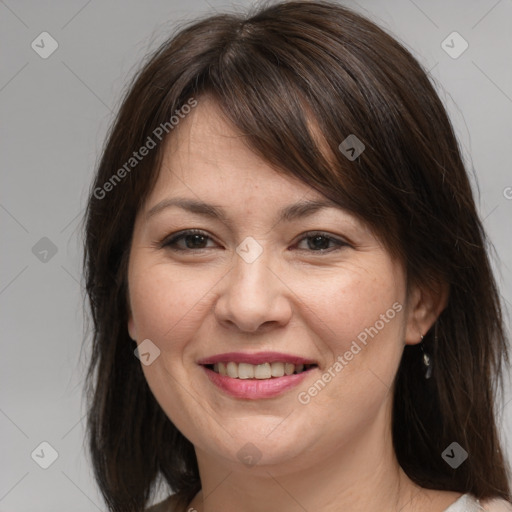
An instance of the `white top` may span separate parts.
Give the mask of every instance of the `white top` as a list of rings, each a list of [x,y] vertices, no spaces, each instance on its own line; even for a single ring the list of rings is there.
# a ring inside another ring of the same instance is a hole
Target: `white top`
[[[512,505],[504,500],[499,499],[488,501],[482,503],[472,495],[469,492],[463,495],[443,512],[512,512]]]
[[[450,506],[444,512],[480,512],[484,510],[481,505],[479,500],[474,498],[471,494],[468,493],[463,495],[458,499]]]

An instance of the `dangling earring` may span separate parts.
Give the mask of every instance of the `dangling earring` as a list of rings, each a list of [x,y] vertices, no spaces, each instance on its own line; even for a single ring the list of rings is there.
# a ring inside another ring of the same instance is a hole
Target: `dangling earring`
[[[424,368],[424,378],[426,379],[430,379],[432,374],[432,359],[431,355],[427,352],[425,351],[424,344],[423,339],[424,341],[424,336],[420,334],[421,338],[420,346],[422,351],[422,360]],[[437,340],[437,335],[436,338]]]

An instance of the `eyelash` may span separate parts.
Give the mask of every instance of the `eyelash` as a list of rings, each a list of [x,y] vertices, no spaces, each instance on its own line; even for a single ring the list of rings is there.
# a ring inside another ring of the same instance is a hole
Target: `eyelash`
[[[189,249],[191,248],[178,248],[176,244],[180,240],[184,239],[188,236],[195,235],[200,235],[211,241],[213,239],[206,233],[200,230],[191,229],[179,232],[167,237],[159,243],[159,247],[168,249],[177,252],[193,252],[200,253],[209,249],[210,248]],[[323,254],[330,253],[350,245],[346,242],[321,231],[312,231],[304,234],[304,235],[297,243],[311,238],[320,237],[324,238],[335,244],[336,247],[327,249],[313,250],[299,249],[308,252]]]

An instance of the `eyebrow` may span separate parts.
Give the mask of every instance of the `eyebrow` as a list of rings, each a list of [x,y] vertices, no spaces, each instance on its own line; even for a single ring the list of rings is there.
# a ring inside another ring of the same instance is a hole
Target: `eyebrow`
[[[180,197],[176,197],[163,200],[151,208],[146,215],[146,220],[171,206],[176,206],[192,213],[197,214],[220,221],[229,226],[231,224],[223,208],[197,200]],[[341,206],[330,200],[302,200],[282,208],[278,214],[277,219],[277,224],[284,221],[288,222],[309,216],[322,209],[331,208],[342,210]]]

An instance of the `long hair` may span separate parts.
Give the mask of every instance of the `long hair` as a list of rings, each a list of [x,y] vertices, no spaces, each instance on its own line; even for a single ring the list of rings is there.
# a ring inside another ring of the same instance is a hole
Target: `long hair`
[[[291,1],[262,7],[247,14],[218,14],[188,24],[150,55],[130,84],[108,135],[92,186],[85,216],[84,268],[93,329],[91,358],[87,379],[89,448],[97,481],[110,511],[140,511],[146,506],[160,480],[187,503],[201,487],[194,447],[166,416],[149,389],[128,334],[127,263],[135,217],[156,182],[165,140],[173,141],[171,117],[207,94],[217,102],[224,115],[246,138],[253,151],[278,170],[301,180],[366,222],[392,255],[404,262],[408,282],[434,287],[443,282],[450,287],[448,304],[424,342],[436,365],[430,380],[422,379],[419,346],[406,346],[395,381],[393,416],[393,444],[400,464],[409,477],[422,487],[472,493],[479,498],[498,497],[510,500],[507,465],[502,452],[496,424],[496,400],[508,356],[499,295],[488,258],[488,242],[477,213],[472,192],[450,120],[425,70],[399,42],[366,18],[337,4],[320,1]],[[443,460],[442,452],[455,441],[468,453],[468,459],[455,470]],[[349,158],[342,143],[353,135],[366,147],[357,158]],[[156,143],[143,159],[131,160],[133,152],[150,142]]]

